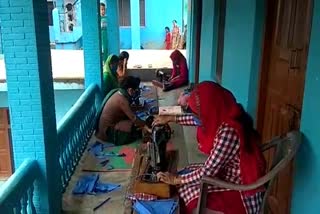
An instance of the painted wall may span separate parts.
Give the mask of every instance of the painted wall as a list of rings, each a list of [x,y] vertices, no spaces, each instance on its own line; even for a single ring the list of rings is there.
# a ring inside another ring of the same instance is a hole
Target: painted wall
[[[201,30],[200,53],[200,60],[199,71],[200,69],[199,77],[199,81],[209,80],[214,81],[215,79],[215,75],[216,61],[217,53],[218,21],[218,6],[217,1],[207,0],[203,0],[202,5],[202,11]]]
[[[246,0],[241,1],[228,1],[226,7],[225,39],[224,42],[224,53],[222,79],[222,85],[232,91],[238,100],[251,115],[255,118],[257,102],[258,81],[260,68],[262,43],[264,24],[264,1]]]
[[[0,54],[3,54],[2,46],[2,42],[1,29],[0,30]]]
[[[319,97],[320,83],[320,60],[319,62],[320,54],[320,0],[314,0],[313,20],[311,36],[306,77],[301,124],[301,130],[304,135],[303,143],[298,153],[295,165],[294,185],[291,212],[293,214],[307,213],[306,214],[320,213],[320,186],[319,182],[320,178],[320,148],[319,144],[320,138],[319,126],[320,116],[320,101]]]
[[[67,112],[73,105],[81,95],[82,94],[84,90],[82,89],[78,89],[74,90],[56,90],[54,91],[55,97],[55,101],[56,119],[57,124]],[[7,92],[4,91],[0,91],[0,108],[3,107],[8,107],[8,101]]]
[[[165,32],[164,28],[167,26],[172,28],[172,20],[176,19],[180,27],[182,26],[183,18],[183,0],[164,0],[160,1],[145,1],[145,20],[146,26],[140,28],[141,30],[140,35],[141,41],[141,45],[146,49],[156,49],[163,48],[164,40],[165,36]],[[120,49],[131,49],[131,27],[120,27]],[[186,24],[187,20],[184,21]]]

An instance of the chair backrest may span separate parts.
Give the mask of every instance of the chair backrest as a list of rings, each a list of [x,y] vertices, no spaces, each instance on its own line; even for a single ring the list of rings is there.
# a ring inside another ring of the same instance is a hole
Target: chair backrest
[[[302,134],[298,131],[292,131],[287,134],[286,137],[278,137],[272,140],[268,143],[262,145],[260,149],[264,152],[274,148],[273,158],[272,161],[271,168],[267,174],[261,180],[269,180],[265,184],[267,189],[264,196],[262,206],[261,213],[268,213],[269,209],[268,204],[268,200],[271,190],[272,185],[276,177],[279,173],[283,169],[288,166],[288,165],[295,156],[301,143],[302,139]]]

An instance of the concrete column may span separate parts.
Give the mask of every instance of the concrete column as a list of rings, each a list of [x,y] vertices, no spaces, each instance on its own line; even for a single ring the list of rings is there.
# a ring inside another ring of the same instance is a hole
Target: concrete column
[[[130,0],[131,21],[131,31],[132,45],[132,49],[140,49],[141,45],[140,36],[140,1],[138,0]]]
[[[119,11],[118,0],[107,0],[107,26],[108,47],[108,49],[109,54],[114,54],[118,55],[120,51],[120,42],[119,23]]]
[[[61,186],[58,156],[58,148],[53,84],[50,49],[48,26],[47,0],[9,0],[0,2],[0,14],[6,70],[8,91],[8,100],[10,111],[14,167],[16,168],[27,158],[36,159],[40,165],[41,175],[35,189],[40,189],[41,195],[34,196],[34,202],[38,213],[45,213],[54,214],[61,210]]]
[[[85,88],[92,84],[97,84],[103,90],[102,71],[102,55],[101,50],[102,48],[100,31],[101,33],[100,24],[100,4],[99,0],[95,0],[91,1],[82,1],[81,4],[82,15],[83,43],[84,56],[85,76]]]

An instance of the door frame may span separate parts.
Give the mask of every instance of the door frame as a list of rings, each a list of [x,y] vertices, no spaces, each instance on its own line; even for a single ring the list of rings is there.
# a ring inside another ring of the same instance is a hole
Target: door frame
[[[12,145],[11,128],[11,124],[9,112],[9,108],[0,108],[0,111],[5,111],[5,113],[4,112],[0,112],[0,113],[6,114],[6,119],[7,123],[3,126],[5,126],[7,130],[8,149],[9,155],[10,168],[9,173],[8,175],[2,175],[0,176],[0,180],[5,180],[9,178],[13,173],[14,169],[13,151]]]
[[[277,15],[276,10],[273,9],[277,6],[275,6],[275,2],[278,0],[269,0],[265,1],[265,23],[263,41],[262,54],[259,79],[258,88],[257,111],[256,116],[257,114],[256,123],[256,127],[260,134],[263,130],[264,118],[265,111],[266,97],[267,93],[266,92],[268,80],[268,71],[269,71],[272,47],[272,43],[273,25],[273,20],[276,15]]]
[[[265,3],[266,12],[265,10],[265,26],[263,40],[262,59],[260,69],[258,92],[256,120],[256,127],[260,134],[263,130],[266,101],[267,92],[266,91],[268,83],[268,75],[270,64],[272,48],[272,38],[275,28],[273,28],[273,19],[277,17],[277,12],[276,7],[279,7],[275,3],[279,0],[267,0]],[[311,36],[312,25],[312,21],[314,5],[314,0],[309,0],[311,1],[309,6],[311,7],[310,12],[311,12],[310,16],[310,20],[309,37]],[[308,54],[306,59],[308,62]],[[308,46],[309,48],[310,39]],[[306,69],[305,75],[307,71]],[[307,70],[307,65],[306,68]]]

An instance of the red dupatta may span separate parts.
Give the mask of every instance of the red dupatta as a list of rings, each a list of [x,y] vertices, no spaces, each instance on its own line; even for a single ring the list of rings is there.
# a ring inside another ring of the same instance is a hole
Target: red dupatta
[[[240,166],[241,176],[243,184],[249,184],[254,182],[259,178],[263,176],[265,172],[265,160],[257,145],[257,141],[252,133],[247,133],[249,129],[247,129],[239,119],[242,115],[244,113],[236,101],[236,100],[231,92],[215,83],[207,81],[208,82],[203,82],[196,86],[189,98],[188,104],[192,111],[198,115],[203,125],[197,129],[197,137],[199,150],[206,154],[209,154],[213,147],[213,143],[219,127],[222,123],[226,123],[235,129],[240,139]],[[249,191],[245,193],[250,195],[257,191]]]
[[[185,80],[189,79],[188,78],[188,71],[186,59],[183,55],[179,50],[175,50],[171,53],[170,57],[172,61],[173,65],[173,67],[171,77],[172,78],[176,77],[176,76],[180,75],[180,79]]]

